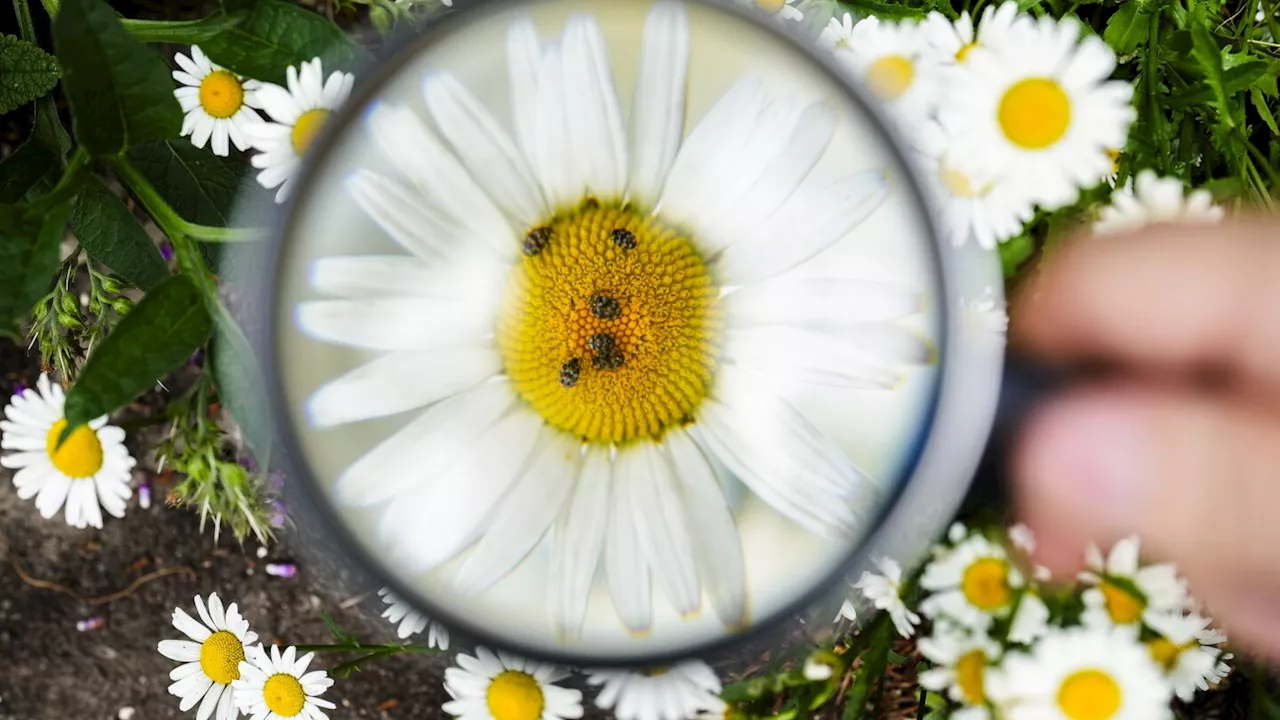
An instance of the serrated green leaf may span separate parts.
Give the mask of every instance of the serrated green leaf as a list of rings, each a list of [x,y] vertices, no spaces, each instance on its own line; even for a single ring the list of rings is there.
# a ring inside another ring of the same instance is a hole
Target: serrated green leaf
[[[1103,39],[1119,54],[1123,55],[1131,53],[1142,43],[1147,42],[1150,12],[1139,1],[1131,0],[1122,5],[1109,19],[1103,34]]]
[[[56,84],[60,76],[59,68],[55,59],[41,48],[14,36],[0,35],[0,85],[0,114],[8,113],[47,94]]]
[[[1268,73],[1269,64],[1259,61],[1251,61],[1222,72],[1223,87],[1227,97],[1232,97],[1254,85]],[[1217,97],[1217,90],[1206,81],[1193,86],[1197,89],[1180,93],[1176,96],[1171,96],[1163,103],[1165,107],[1179,109],[1213,102]]]
[[[221,158],[205,150],[196,148],[186,138],[146,143],[130,148],[128,156],[132,163],[184,220],[197,224],[222,227],[229,224],[235,199],[247,172],[248,164],[243,155]]]
[[[1208,19],[1203,16],[1203,11],[1197,5],[1197,12],[1193,13],[1190,23],[1192,46],[1191,50],[1192,56],[1205,75],[1205,81],[1211,91],[1211,103],[1218,112],[1219,120],[1229,127],[1232,122],[1228,99],[1230,95],[1226,86],[1226,79],[1219,47],[1207,25]]]
[[[90,177],[80,195],[70,219],[71,228],[81,245],[93,259],[101,263],[138,288],[150,290],[169,276],[169,269],[156,246],[138,221],[119,199],[97,177]]]
[[[103,343],[94,350],[66,397],[65,412],[68,430],[122,407],[188,359],[194,351],[205,343],[211,334],[212,323],[200,293],[191,279],[184,275],[175,275],[156,286],[124,317]]]
[[[59,166],[61,158],[55,151],[38,142],[28,141],[0,163],[0,204],[14,204],[29,198],[43,184],[45,192],[55,182],[60,172]]]
[[[115,154],[135,143],[178,136],[182,121],[181,110],[173,94],[173,84],[168,66],[157,54],[134,39],[120,23],[112,9],[101,0],[65,0],[53,26],[54,45],[63,71],[63,85],[71,107],[74,134],[82,146],[93,155]]]
[[[216,318],[212,351],[212,367],[219,398],[241,429],[243,437],[264,467],[269,465],[272,440],[272,431],[270,411],[266,404],[266,387],[256,355],[240,327],[231,316],[222,311]]]
[[[26,216],[24,207],[13,205],[0,206],[0,330],[7,330],[29,313],[33,305],[48,291],[59,262],[58,252],[70,210],[70,202],[55,207],[40,217]]]
[[[1261,91],[1256,87],[1250,89],[1250,98],[1256,110],[1273,135],[1280,135],[1280,127],[1277,126],[1277,122],[1267,103],[1266,99]]]
[[[215,62],[247,77],[279,84],[285,83],[286,69],[319,56],[326,72],[358,69],[373,61],[369,53],[355,43],[331,21],[307,9],[279,0],[259,0],[248,13],[246,18],[233,29],[219,34],[200,47]]]

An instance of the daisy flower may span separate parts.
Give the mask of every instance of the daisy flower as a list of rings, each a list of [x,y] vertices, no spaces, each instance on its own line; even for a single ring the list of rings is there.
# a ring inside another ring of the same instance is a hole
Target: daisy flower
[[[832,17],[821,33],[817,41],[820,48],[830,51],[852,51],[854,22],[850,14],[846,12],[842,18]]]
[[[88,527],[103,528],[102,510],[117,518],[124,517],[127,501],[132,494],[130,479],[135,462],[124,445],[125,431],[107,423],[107,416],[102,416],[74,430],[64,442],[58,444],[67,422],[63,416],[64,390],[42,373],[35,387],[13,395],[3,411],[4,420],[0,422],[0,449],[15,451],[0,458],[0,466],[17,470],[12,479],[21,500],[35,499],[35,505],[43,518],[52,518],[64,505],[67,525],[82,529]]]
[[[322,670],[306,672],[315,653],[308,653],[297,659],[295,647],[290,646],[281,653],[279,646],[273,645],[269,654],[261,644],[246,649],[246,659],[239,664],[240,679],[233,681],[236,702],[241,711],[250,716],[250,720],[276,720],[295,717],[301,720],[328,720],[322,709],[335,709],[335,704],[318,697],[333,685],[333,680]]]
[[[388,606],[381,616],[393,624],[398,624],[397,635],[400,639],[407,639],[429,627],[427,646],[444,650],[449,649],[449,634],[447,628],[427,618],[416,611],[387,588],[382,588],[377,593]]]
[[[998,6],[986,7],[976,30],[969,13],[965,10],[954,23],[937,11],[931,11],[921,25],[921,31],[927,45],[937,53],[943,64],[964,64],[972,50],[979,47],[988,48],[998,47],[1009,34],[1024,29],[1030,22],[1028,16],[1020,14],[1016,2],[1009,0]]]
[[[701,711],[710,712],[723,711],[725,705],[718,695],[722,688],[719,680],[712,668],[701,660],[689,660],[670,667],[638,671],[618,670],[602,670],[587,674],[587,684],[601,687],[595,704],[602,709],[612,709],[618,720],[685,720]]]
[[[897,632],[904,638],[910,638],[914,633],[914,627],[920,623],[920,617],[906,606],[902,599],[902,569],[896,561],[885,557],[876,561],[880,574],[864,571],[854,586],[877,609],[888,612]]]
[[[1125,634],[1105,629],[1072,628],[1055,632],[1038,642],[1030,653],[1012,653],[1007,655],[998,668],[991,668],[986,675],[986,694],[996,707],[999,717],[1015,720],[1058,718],[1065,720],[1162,720],[1170,716],[1168,705],[1172,697],[1170,686],[1144,646]]]
[[[953,76],[948,99],[942,105],[941,118],[950,136],[958,139],[951,158],[962,172],[997,178],[1027,191],[1033,200],[1050,210],[1075,202],[1080,189],[1098,184],[1112,169],[1108,148],[1123,147],[1134,112],[1130,104],[1133,88],[1128,82],[1106,80],[1116,65],[1114,52],[1098,37],[1079,38],[1081,25],[1072,18],[1058,22],[1047,16],[1007,34],[992,48],[978,48],[966,57],[967,72]]]
[[[1129,184],[1111,195],[1111,204],[1100,211],[1099,218],[1093,225],[1094,234],[1111,234],[1135,230],[1147,224],[1163,222],[1195,222],[1212,223],[1222,221],[1225,209],[1214,204],[1209,190],[1198,189],[1187,192],[1183,182],[1176,178],[1160,178],[1153,170],[1143,170]]]
[[[936,666],[919,675],[919,685],[929,690],[947,694],[952,701],[968,706],[950,717],[971,720],[983,720],[989,716],[986,706],[985,676],[989,667],[997,662],[1001,653],[1001,647],[983,633],[968,633],[946,623],[935,625],[933,635],[920,639],[918,650]]]
[[[509,25],[508,45],[515,138],[453,74],[437,71],[424,78],[425,103],[443,140],[412,109],[380,103],[366,114],[370,138],[410,185],[363,168],[347,182],[353,201],[411,255],[322,257],[311,269],[312,286],[332,298],[300,303],[296,322],[313,339],[379,352],[378,358],[322,385],[306,402],[311,424],[324,428],[426,408],[405,427],[342,471],[333,489],[340,504],[384,507],[379,540],[395,560],[414,573],[435,569],[475,543],[450,580],[460,593],[482,592],[502,579],[549,533],[550,612],[560,634],[577,633],[599,559],[619,617],[634,632],[650,628],[652,584],[681,616],[700,609],[704,591],[720,621],[731,628],[747,620],[745,574],[737,528],[719,479],[726,470],[784,516],[817,535],[845,538],[879,497],[874,482],[781,394],[795,390],[759,382],[758,377],[837,387],[892,387],[903,363],[928,361],[930,345],[895,322],[919,310],[919,294],[889,284],[789,278],[785,272],[841,239],[877,208],[888,192],[882,169],[858,170],[822,187],[805,181],[836,127],[837,117],[826,104],[767,100],[761,79],[747,76],[726,93],[682,142],[690,32],[682,4],[658,3],[647,18],[628,140],[600,28],[589,14],[568,18],[562,42],[545,48],[527,17]],[[755,134],[775,140],[757,147],[747,141]]]
[[[1092,545],[1086,549],[1086,564],[1089,570],[1080,574],[1079,579],[1092,586],[1082,593],[1085,609],[1082,619],[1085,624],[1096,626],[1125,626],[1136,632],[1141,622],[1161,613],[1180,612],[1189,606],[1190,600],[1185,583],[1177,574],[1173,564],[1140,565],[1138,537],[1132,536],[1116,543],[1105,559],[1098,548]]]
[[[857,623],[857,614],[856,609],[851,600],[845,599],[842,603],[837,615],[832,622],[837,623],[843,620],[847,620],[852,623]]]
[[[1159,636],[1146,642],[1152,657],[1166,672],[1176,694],[1185,702],[1190,702],[1197,690],[1207,690],[1229,674],[1231,668],[1223,661],[1233,658],[1230,654],[1224,653],[1218,646],[1226,641],[1226,636],[1208,627],[1211,620],[1197,613],[1162,613],[1150,616],[1148,624]]]
[[[921,587],[933,593],[920,604],[921,612],[931,618],[946,618],[972,631],[985,631],[993,617],[1005,617],[1012,611],[1019,589],[1025,584],[1020,572],[1012,565],[1004,548],[980,534],[973,534],[962,540],[949,552],[933,560],[925,569],[920,581]]]
[[[865,84],[875,95],[898,113],[898,117],[913,126],[931,115],[944,89],[935,53],[930,52],[918,25],[912,21],[884,22],[875,17],[866,17],[851,28],[847,49],[837,49],[835,56],[852,76]]]
[[[582,692],[554,684],[570,674],[559,667],[520,658],[501,652],[496,654],[484,647],[477,647],[475,656],[460,654],[456,657],[457,666],[445,670],[445,689],[452,699],[443,705],[443,710],[461,720],[565,720],[582,717]]]
[[[781,20],[801,21],[804,16],[801,10],[794,6],[799,0],[738,0],[739,4],[749,5],[753,4],[761,10]]]
[[[175,608],[172,618],[173,626],[186,635],[190,640],[163,640],[158,645],[158,651],[167,658],[183,663],[169,674],[174,683],[167,688],[171,694],[181,698],[179,709],[184,713],[199,704],[197,719],[233,720],[238,712],[233,684],[241,678],[240,664],[245,658],[245,646],[257,641],[257,634],[250,631],[248,622],[240,616],[235,602],[224,608],[216,593],[211,593],[207,603],[199,596],[194,597],[200,621],[195,620],[180,608]]]
[[[174,91],[185,115],[181,135],[190,137],[194,147],[203,148],[210,140],[213,153],[223,157],[229,155],[229,142],[242,152],[250,146],[246,133],[248,126],[261,123],[261,117],[252,109],[258,107],[256,92],[260,84],[254,80],[246,80],[211,62],[198,46],[192,45],[190,58],[180,53],[175,53],[174,59],[181,69],[173,72],[173,78],[183,85]]]
[[[320,58],[302,63],[300,71],[293,66],[287,67],[287,89],[271,83],[262,83],[256,90],[258,105],[273,121],[254,125],[246,129],[246,135],[258,153],[251,158],[253,166],[261,170],[257,177],[258,182],[266,188],[279,188],[274,199],[282,203],[288,196],[302,157],[329,117],[350,95],[354,80],[353,74],[336,71],[324,78]]]

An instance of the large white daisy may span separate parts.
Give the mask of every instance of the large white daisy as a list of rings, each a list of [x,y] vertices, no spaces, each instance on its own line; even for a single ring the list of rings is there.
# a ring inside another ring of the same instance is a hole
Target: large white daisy
[[[1131,536],[1116,543],[1105,558],[1096,546],[1090,545],[1086,550],[1086,563],[1088,570],[1080,574],[1080,580],[1092,586],[1081,594],[1086,608],[1081,619],[1087,625],[1103,627],[1112,625],[1122,626],[1135,633],[1139,632],[1141,622],[1161,613],[1178,612],[1189,608],[1192,601],[1184,580],[1178,576],[1175,566],[1171,564],[1142,565],[1140,561],[1140,545],[1137,536]]]
[[[461,720],[569,720],[583,715],[581,691],[562,687],[555,684],[569,675],[568,671],[555,666],[525,659],[502,652],[495,653],[483,647],[477,647],[475,656],[460,654],[455,659],[457,666],[445,670],[445,688],[452,699],[443,705],[443,710]]]
[[[193,146],[201,148],[211,141],[211,149],[217,156],[228,156],[230,143],[243,152],[250,146],[245,129],[250,125],[261,123],[261,118],[252,108],[259,107],[256,95],[260,82],[253,80],[246,80],[211,62],[198,46],[192,45],[190,58],[180,53],[175,53],[174,59],[181,69],[173,72],[173,78],[183,85],[174,92],[185,114],[181,135],[190,136]]]
[[[701,712],[723,711],[725,705],[718,695],[721,690],[721,684],[713,669],[701,660],[689,660],[673,666],[647,670],[601,670],[587,674],[588,685],[602,686],[596,699],[596,705],[604,710],[612,709],[618,720],[684,720]]]
[[[1147,623],[1159,636],[1146,642],[1152,656],[1166,672],[1178,697],[1186,702],[1190,702],[1197,690],[1207,690],[1229,674],[1231,670],[1225,661],[1233,657],[1218,646],[1226,642],[1226,636],[1209,627],[1210,620],[1198,613],[1181,613],[1174,612],[1149,615]]]
[[[287,68],[287,88],[264,82],[256,90],[257,102],[272,120],[246,128],[246,135],[257,152],[251,159],[253,166],[262,170],[257,176],[258,182],[266,188],[278,188],[275,202],[283,202],[288,196],[303,156],[331,114],[349,97],[354,81],[353,74],[335,71],[325,80],[320,58],[302,63],[300,71],[293,66]]]
[[[216,593],[211,593],[207,605],[199,595],[194,598],[200,621],[195,620],[179,607],[174,609],[172,620],[174,627],[185,634],[190,640],[162,640],[157,650],[167,658],[183,663],[169,674],[174,683],[167,688],[171,694],[181,698],[180,709],[184,713],[199,704],[197,719],[233,720],[238,714],[233,683],[241,678],[240,664],[246,657],[246,646],[257,641],[257,634],[249,629],[249,623],[239,614],[235,602],[224,608]]]
[[[844,538],[878,498],[874,483],[787,399],[797,385],[885,389],[899,380],[899,362],[928,360],[928,344],[892,321],[918,310],[919,295],[897,287],[849,280],[790,280],[785,272],[835,243],[878,207],[888,190],[882,169],[856,171],[824,187],[805,180],[837,127],[833,107],[768,98],[759,79],[746,77],[726,93],[682,142],[690,34],[683,6],[658,3],[647,18],[629,138],[622,119],[601,31],[591,16],[571,16],[560,43],[543,46],[531,21],[519,19],[509,27],[508,46],[515,139],[453,74],[436,72],[424,80],[425,101],[440,135],[408,108],[379,104],[366,115],[371,138],[406,182],[361,169],[349,181],[350,196],[411,256],[324,257],[312,266],[312,287],[337,298],[301,303],[297,323],[313,338],[385,354],[320,387],[307,402],[311,422],[321,428],[427,407],[418,418],[343,471],[333,491],[344,504],[385,507],[380,539],[402,568],[426,572],[474,545],[452,578],[461,592],[480,592],[507,576],[553,527],[550,593],[555,626],[570,635],[579,629],[599,557],[615,604],[627,628],[650,627],[652,579],[682,616],[699,609],[704,590],[721,622],[732,627],[746,621],[744,563],[734,519],[720,485],[729,471],[777,511],[814,533]]]
[[[233,682],[237,707],[253,720],[282,720],[286,718],[298,718],[302,720],[328,720],[322,709],[334,709],[336,704],[318,697],[334,684],[324,670],[306,671],[315,653],[308,653],[299,658],[294,647],[290,646],[282,653],[277,645],[272,646],[269,654],[260,644],[246,649],[246,657],[239,665],[240,678]]]
[[[1225,209],[1214,204],[1211,193],[1203,188],[1189,191],[1180,179],[1159,177],[1153,170],[1143,170],[1123,188],[1111,194],[1111,204],[1102,209],[1092,229],[1095,234],[1110,234],[1134,230],[1151,223],[1168,222],[1193,222],[1210,223],[1222,221]]]
[[[1107,80],[1116,64],[1114,52],[1097,36],[1080,37],[1079,21],[1044,17],[1008,33],[993,48],[978,47],[966,57],[967,72],[954,74],[948,98],[941,107],[940,118],[955,141],[952,158],[962,172],[997,178],[1026,189],[1034,201],[1050,209],[1075,202],[1080,188],[1095,186],[1112,170],[1108,149],[1123,147],[1134,112],[1129,103],[1133,90],[1129,83]]]
[[[382,588],[377,593],[388,606],[381,616],[397,626],[397,634],[400,639],[407,639],[427,629],[428,633],[428,647],[435,647],[441,650],[448,650],[450,640],[447,628],[427,618],[416,611],[387,588]]]
[[[835,56],[851,75],[866,85],[875,95],[896,112],[898,118],[912,127],[930,117],[944,91],[945,74],[939,72],[940,66],[936,53],[932,52],[919,25],[913,21],[886,22],[874,17],[867,17],[858,22],[851,30],[846,46],[836,49]]]
[[[74,430],[64,442],[57,444],[67,424],[63,414],[65,395],[61,387],[42,373],[36,385],[12,396],[0,422],[0,449],[15,451],[0,457],[0,465],[17,470],[12,479],[19,498],[25,500],[35,497],[35,505],[43,518],[51,518],[65,505],[66,524],[78,528],[103,527],[102,510],[117,518],[124,517],[127,502],[132,493],[130,479],[135,462],[124,445],[125,431],[108,423],[104,415]]]

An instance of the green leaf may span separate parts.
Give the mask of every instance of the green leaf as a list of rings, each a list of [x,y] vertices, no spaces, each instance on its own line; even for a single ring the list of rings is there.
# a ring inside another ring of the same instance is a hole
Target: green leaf
[[[70,202],[55,207],[40,217],[32,217],[25,214],[25,207],[10,205],[0,206],[0,330],[8,330],[31,310],[32,306],[48,291],[59,262],[59,249],[70,210]]]
[[[1267,63],[1259,61],[1251,61],[1222,72],[1223,87],[1227,97],[1231,97],[1253,86],[1267,75],[1269,68]],[[1196,89],[1173,96],[1163,103],[1166,107],[1177,109],[1210,103],[1217,98],[1217,91],[1207,80],[1194,86]]]
[[[863,717],[866,705],[871,696],[873,690],[883,679],[888,659],[888,655],[891,650],[893,629],[891,623],[882,623],[871,630],[874,634],[866,652],[862,655],[863,663],[856,671],[855,680],[847,696],[842,720],[858,720]]]
[[[272,432],[270,411],[266,404],[266,387],[254,352],[240,327],[232,317],[223,310],[216,315],[211,361],[219,399],[240,427],[245,440],[254,452],[261,466],[268,467],[270,463]]]
[[[120,23],[112,9],[101,0],[65,0],[53,26],[54,45],[63,70],[63,85],[71,106],[74,134],[83,147],[93,155],[115,154],[137,142],[178,136],[182,121],[181,110],[173,94],[174,89],[168,66],[158,55],[134,39]]]
[[[1126,55],[1136,50],[1139,44],[1144,43],[1148,36],[1148,24],[1150,13],[1143,3],[1131,0],[1122,5],[1109,19],[1102,37],[1119,55]]]
[[[187,275],[175,275],[156,286],[121,320],[115,329],[88,359],[75,383],[67,393],[65,409],[68,430],[121,407],[152,386],[166,374],[184,363],[210,336],[212,324],[199,290]]]
[[[60,175],[60,156],[53,150],[38,142],[28,141],[0,163],[0,204],[12,204],[28,199],[35,194],[41,194],[51,188]]]
[[[1231,113],[1228,100],[1231,94],[1227,90],[1226,79],[1219,47],[1207,25],[1208,19],[1203,16],[1203,12],[1198,5],[1197,10],[1191,19],[1190,28],[1192,43],[1192,56],[1205,74],[1205,81],[1211,91],[1211,101],[1218,113],[1220,120],[1230,126],[1231,122]]]
[[[64,158],[71,148],[71,140],[63,126],[53,99],[48,95],[37,100],[35,104],[35,118],[32,133],[32,139],[58,152],[59,156],[58,164],[59,170],[65,165]]]
[[[60,75],[56,60],[39,47],[14,36],[0,35],[0,76],[3,80],[0,84],[0,114],[6,114],[48,93],[55,86]]]
[[[93,259],[101,263],[138,288],[148,291],[169,276],[169,269],[154,243],[138,221],[117,196],[95,177],[91,177],[81,193],[70,220],[71,227],[81,245]]]
[[[307,9],[279,0],[261,0],[250,11],[245,20],[232,29],[222,33],[200,46],[214,62],[250,78],[284,84],[287,66],[295,66],[319,56],[326,72],[341,69],[356,69],[372,62],[372,57],[329,20]]]
[[[195,148],[186,138],[146,143],[130,148],[128,155],[130,161],[184,220],[200,225],[225,226],[229,225],[236,196],[249,166],[244,155],[237,154],[229,158],[221,158],[205,150]]]
[[[1280,135],[1280,128],[1278,128],[1276,120],[1269,107],[1266,99],[1261,91],[1256,87],[1250,89],[1250,98],[1256,110],[1273,135]]]
[[[1035,249],[1035,241],[1027,234],[1022,234],[1000,244],[997,249],[1001,259],[1005,278],[1010,278],[1017,274],[1022,265],[1033,253]]]

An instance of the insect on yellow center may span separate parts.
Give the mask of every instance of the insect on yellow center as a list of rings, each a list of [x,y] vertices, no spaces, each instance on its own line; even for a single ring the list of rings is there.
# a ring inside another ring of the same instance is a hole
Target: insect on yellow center
[[[1012,597],[1012,590],[1008,582],[1009,567],[1005,560],[994,558],[981,558],[969,565],[964,572],[961,584],[961,590],[970,604],[986,612],[996,611],[1008,605]]]
[[[296,154],[300,156],[304,154],[320,131],[330,115],[330,111],[325,109],[314,109],[303,113],[295,123],[291,135],[291,144]]]
[[[494,720],[536,720],[541,717],[545,702],[542,690],[537,681],[527,673],[515,671],[505,671],[496,676],[489,685],[486,694],[487,706]]]
[[[1047,78],[1028,78],[1015,83],[1004,94],[998,107],[998,121],[1006,138],[1015,145],[1028,150],[1042,150],[1055,144],[1066,134],[1071,118],[1071,105],[1068,96],[1057,81]]]
[[[230,631],[218,631],[209,636],[202,644],[200,654],[200,664],[204,674],[216,683],[227,684],[240,678],[238,667],[240,662],[245,659],[243,644]]]
[[[981,650],[973,650],[960,657],[956,663],[955,668],[958,686],[969,704],[974,705],[980,705],[985,704],[984,673],[987,662],[986,654]]]
[[[55,468],[64,475],[71,478],[83,478],[92,477],[101,469],[103,462],[103,449],[96,432],[87,426],[79,426],[59,447],[58,442],[67,424],[66,419],[59,419],[51,428],[46,439],[47,454]]]
[[[1120,708],[1122,700],[1121,688],[1111,676],[1101,670],[1089,669],[1076,672],[1066,678],[1060,686],[1057,695],[1057,702],[1063,714],[1072,720],[1108,720],[1114,717]]]
[[[215,118],[229,118],[235,115],[244,104],[244,91],[242,83],[232,74],[224,70],[218,70],[210,73],[201,81],[199,92],[199,100],[202,107],[209,115]]]
[[[519,395],[550,425],[590,442],[605,444],[659,438],[670,428],[691,418],[706,394],[711,380],[721,320],[716,288],[706,266],[689,241],[675,231],[627,209],[586,203],[576,212],[553,219],[548,226],[532,229],[524,241],[522,258],[512,269],[499,317],[497,340],[506,371]]]
[[[960,47],[956,53],[955,58],[956,62],[964,63],[972,51],[980,45],[976,42],[969,42]]]
[[[1131,592],[1111,582],[1104,580],[1099,587],[1104,599],[1107,612],[1115,624],[1129,624],[1135,622],[1141,617],[1145,604],[1141,598],[1137,597]]]
[[[301,713],[305,705],[306,696],[299,680],[292,675],[285,673],[278,673],[269,677],[264,684],[263,692],[266,705],[274,714],[285,717],[292,717]]]
[[[910,58],[902,55],[886,55],[873,62],[867,70],[867,82],[871,89],[880,97],[887,100],[895,100],[904,94],[909,88],[914,80],[915,72],[914,64]]]

